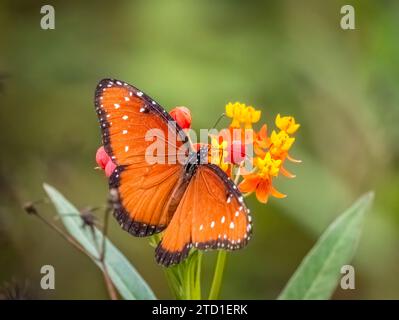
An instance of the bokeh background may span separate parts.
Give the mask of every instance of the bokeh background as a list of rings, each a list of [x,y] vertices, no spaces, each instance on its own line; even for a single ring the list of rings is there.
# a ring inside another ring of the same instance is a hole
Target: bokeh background
[[[191,108],[195,129],[210,127],[222,112],[227,102],[239,100],[263,109],[263,119],[271,126],[277,113],[294,115],[301,126],[292,155],[303,160],[302,164],[288,167],[297,174],[296,180],[278,179],[278,188],[289,196],[283,200],[271,199],[267,205],[260,205],[253,199],[249,200],[255,222],[253,239],[247,249],[230,254],[221,298],[275,299],[302,259],[328,224],[360,195],[369,190],[376,190],[375,203],[367,218],[358,251],[353,262],[356,272],[356,289],[349,291],[337,290],[333,298],[347,299],[399,298],[399,164],[399,41],[399,1],[319,1],[315,0],[253,1],[65,1],[4,1],[0,3],[0,82],[0,286],[10,281],[25,286],[30,297],[44,299],[106,299],[107,295],[101,273],[88,258],[78,252],[51,230],[21,209],[24,201],[44,199],[43,182],[51,183],[80,208],[105,204],[108,183],[102,173],[95,170],[94,154],[100,143],[100,133],[93,105],[94,88],[100,79],[106,77],[118,78],[133,84],[152,96],[168,109],[176,105],[184,105]],[[154,253],[146,239],[137,239],[122,231],[113,218],[109,236],[142,274],[159,298],[171,298],[162,270],[154,261]],[[45,264],[54,265],[56,273],[56,291],[40,290],[40,267]],[[55,8],[56,30],[45,31],[40,28],[40,6],[51,3]],[[356,14],[356,30],[342,30],[340,9],[343,4],[353,4]],[[210,281],[215,255],[207,252],[205,260],[205,283]],[[40,205],[40,211],[48,217],[55,216],[51,205]]]

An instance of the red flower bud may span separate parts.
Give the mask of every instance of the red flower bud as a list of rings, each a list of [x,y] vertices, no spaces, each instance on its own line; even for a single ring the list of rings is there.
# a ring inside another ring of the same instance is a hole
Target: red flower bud
[[[192,120],[190,110],[187,108],[182,106],[180,107],[176,107],[169,112],[171,116],[182,129],[190,129]]]
[[[239,140],[235,140],[227,147],[228,157],[227,161],[234,164],[240,164],[244,159],[245,161],[246,153],[246,147],[244,143],[243,143]]]
[[[114,163],[106,152],[103,146],[102,146],[97,150],[96,155],[96,161],[99,167],[104,170],[107,177],[109,177],[112,173],[116,167],[115,163]]]
[[[107,177],[110,177],[114,170],[115,170],[116,166],[111,160],[106,164],[105,171],[105,173]]]
[[[96,153],[96,161],[98,165],[101,169],[105,169],[105,168],[107,164],[110,160],[110,158],[108,154],[106,152],[103,146],[99,147]]]

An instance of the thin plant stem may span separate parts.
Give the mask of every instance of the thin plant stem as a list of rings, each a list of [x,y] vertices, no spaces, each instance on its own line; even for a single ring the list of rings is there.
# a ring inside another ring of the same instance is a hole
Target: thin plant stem
[[[239,179],[241,175],[241,169],[244,163],[244,161],[242,161],[239,166],[237,171],[236,176],[234,180],[234,183],[237,185],[239,181]]]
[[[103,261],[104,261],[106,250],[106,240],[108,228],[109,216],[110,212],[110,208],[106,208],[104,217],[103,228],[102,240],[101,251],[100,260]]]
[[[102,262],[103,273],[104,281],[105,282],[108,293],[112,301],[113,300],[118,300],[118,297],[114,286],[111,280],[106,266],[104,262]]]
[[[109,296],[110,296],[111,300],[117,300],[118,298],[116,291],[116,290],[110,277],[108,271],[105,261],[106,247],[106,239],[108,227],[109,216],[111,209],[108,205],[105,211],[102,236],[102,243],[101,247],[100,260],[102,266],[104,278]]]
[[[208,300],[216,300],[218,299],[221,287],[222,280],[226,262],[227,252],[228,251],[223,250],[219,250],[217,258],[215,270]]]
[[[62,237],[79,251],[90,257],[91,259],[96,260],[97,260],[97,258],[93,256],[71,237],[56,225],[46,219],[38,213],[34,215],[38,218],[48,226],[55,231]]]

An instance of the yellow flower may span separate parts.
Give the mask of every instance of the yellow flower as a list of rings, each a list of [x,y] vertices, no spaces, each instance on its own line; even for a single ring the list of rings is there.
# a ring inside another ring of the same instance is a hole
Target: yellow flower
[[[272,159],[270,152],[267,152],[264,158],[256,158],[256,165],[259,170],[259,171],[258,175],[262,177],[268,176],[271,177],[275,177],[278,175],[279,171],[282,162],[283,161],[279,160]]]
[[[276,127],[283,131],[284,131],[289,134],[293,134],[297,131],[300,126],[300,124],[298,124],[295,122],[295,118],[291,116],[287,116],[281,117],[280,114],[278,114],[275,121]]]
[[[226,158],[228,154],[227,149],[227,141],[225,141],[219,137],[219,139],[215,138],[217,137],[212,137],[211,140],[211,146],[210,163],[217,165],[224,171],[225,171],[226,173],[229,168],[229,164],[225,162],[225,158]]]
[[[226,115],[230,118],[232,118],[232,122],[230,126],[232,128],[240,128],[240,124],[244,124],[244,128],[248,129],[252,129],[252,124],[257,122],[260,120],[261,112],[260,110],[257,110],[251,106],[247,106],[244,104],[238,102],[232,103],[231,102],[226,105],[225,109],[226,111]]]
[[[258,170],[258,172],[249,174],[244,176],[244,180],[240,183],[239,188],[241,192],[249,193],[256,192],[256,196],[258,200],[262,203],[266,203],[268,201],[269,195],[279,198],[283,198],[286,196],[275,189],[272,184],[273,178],[277,176],[279,172],[282,161],[273,159],[268,151],[264,158],[256,157],[256,167]]]
[[[289,136],[285,131],[281,131],[277,134],[273,129],[273,131],[270,138],[270,149],[269,149],[274,159],[275,158],[285,158],[288,152],[295,140],[295,138]]]

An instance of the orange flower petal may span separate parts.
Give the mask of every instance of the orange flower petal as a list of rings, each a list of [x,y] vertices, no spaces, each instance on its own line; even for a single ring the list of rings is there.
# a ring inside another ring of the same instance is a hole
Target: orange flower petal
[[[258,133],[258,137],[262,140],[266,140],[267,138],[267,126],[265,123],[261,128]]]
[[[301,163],[302,161],[303,160],[299,160],[292,158],[288,153],[287,156],[286,156],[289,161],[296,163]]]
[[[264,158],[265,154],[266,156],[266,151],[264,151],[261,147],[256,144],[254,144],[254,153],[258,156],[262,158]]]
[[[244,193],[252,192],[255,191],[260,181],[260,179],[257,175],[253,174],[251,174],[246,176],[245,176],[243,181],[241,182],[239,186],[239,190]]]
[[[279,192],[280,191],[278,191],[272,186],[271,185],[270,191],[271,195],[277,198],[285,198],[287,195],[284,194]]]
[[[297,175],[293,174],[286,169],[282,166],[280,168],[280,172],[285,176],[289,178],[295,178],[296,176]]]
[[[269,195],[270,184],[271,183],[267,180],[262,179],[258,186],[256,190],[256,196],[259,202],[263,203],[267,203]]]

